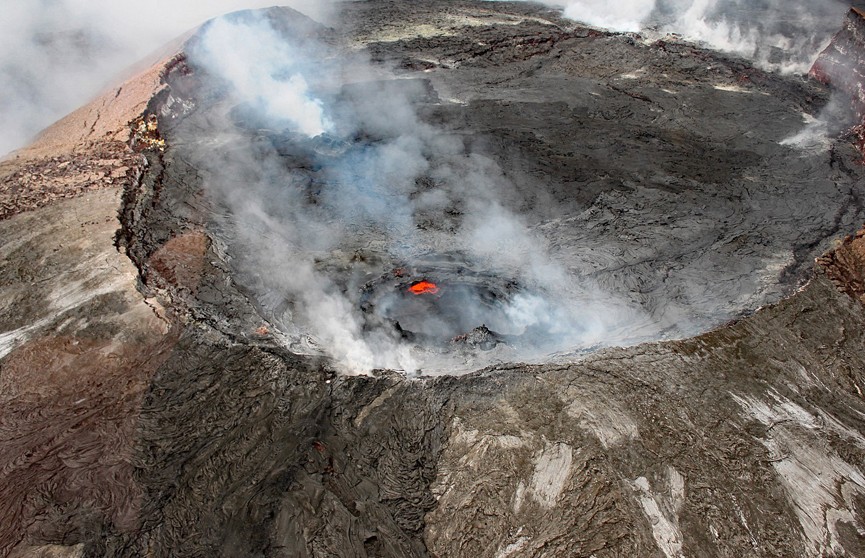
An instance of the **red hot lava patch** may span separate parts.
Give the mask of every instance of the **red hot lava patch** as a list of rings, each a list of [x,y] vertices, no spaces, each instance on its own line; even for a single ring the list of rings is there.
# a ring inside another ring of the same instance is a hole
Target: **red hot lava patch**
[[[424,280],[413,283],[408,289],[410,292],[415,295],[431,294],[432,295],[438,294],[440,288],[434,283],[429,281]]]

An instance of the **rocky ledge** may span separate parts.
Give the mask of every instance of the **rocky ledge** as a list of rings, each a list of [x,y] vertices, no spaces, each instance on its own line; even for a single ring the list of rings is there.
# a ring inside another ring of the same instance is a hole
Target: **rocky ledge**
[[[851,8],[842,28],[816,60],[809,74],[823,83],[830,84],[840,92],[849,96],[850,107],[853,113],[853,125],[848,133],[855,138],[858,147],[865,158],[865,12],[858,8]]]

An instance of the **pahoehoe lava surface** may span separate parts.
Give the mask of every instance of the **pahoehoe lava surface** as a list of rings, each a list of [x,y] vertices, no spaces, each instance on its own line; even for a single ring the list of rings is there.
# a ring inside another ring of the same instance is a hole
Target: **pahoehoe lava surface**
[[[129,150],[114,136],[87,137],[75,158],[29,151],[0,165],[3,191],[27,191],[21,213],[5,209],[0,224],[0,326],[0,542],[0,556],[865,556],[865,335],[865,236],[846,237],[863,222],[862,169],[854,145],[842,140],[793,145],[788,142],[829,100],[829,89],[815,81],[764,73],[746,63],[673,40],[656,42],[584,28],[533,4],[464,1],[411,3],[380,1],[346,3],[341,24],[323,29],[287,8],[259,13],[286,34],[311,36],[346,57],[364,57],[383,72],[332,92],[347,105],[366,86],[407,96],[420,121],[457,137],[464,156],[491,162],[509,186],[500,198],[571,275],[640,311],[620,339],[647,344],[562,354],[537,364],[502,363],[462,375],[407,378],[393,370],[346,376],[284,316],[284,299],[259,296],[268,279],[249,266],[233,214],[207,184],[239,146],[278,156],[279,168],[304,177],[312,199],[328,186],[318,165],[346,146],[315,144],[257,125],[241,106],[231,106],[191,54],[182,52],[150,73],[151,91],[123,115]],[[388,254],[372,234],[315,261],[346,288],[375,281],[402,285],[401,273],[431,274],[438,268],[480,282],[484,275],[451,253],[448,265],[405,267],[428,253]],[[98,167],[119,150],[114,167],[59,201],[31,185],[46,177]],[[457,205],[444,215],[417,213],[417,233],[433,244],[458,227],[468,208]],[[133,90],[125,84],[100,104],[95,123]],[[439,188],[437,177],[419,174],[414,195]],[[490,291],[509,293],[527,285],[490,282]]]

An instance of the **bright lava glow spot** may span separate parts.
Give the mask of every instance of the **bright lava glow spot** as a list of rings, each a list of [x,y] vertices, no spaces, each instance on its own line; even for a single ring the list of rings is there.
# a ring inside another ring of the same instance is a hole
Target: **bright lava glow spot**
[[[436,295],[439,291],[439,287],[434,283],[425,280],[412,284],[408,289],[411,293],[416,295],[429,294]]]

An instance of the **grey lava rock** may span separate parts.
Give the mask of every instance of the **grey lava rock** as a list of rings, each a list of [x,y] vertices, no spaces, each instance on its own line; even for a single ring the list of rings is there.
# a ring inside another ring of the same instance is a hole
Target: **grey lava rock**
[[[453,344],[462,345],[487,351],[492,349],[501,342],[501,336],[492,331],[483,324],[475,328],[465,334],[459,335],[453,339]]]

